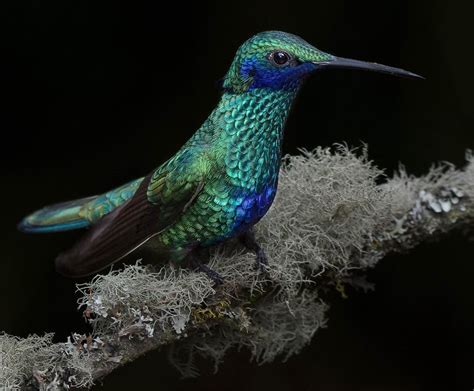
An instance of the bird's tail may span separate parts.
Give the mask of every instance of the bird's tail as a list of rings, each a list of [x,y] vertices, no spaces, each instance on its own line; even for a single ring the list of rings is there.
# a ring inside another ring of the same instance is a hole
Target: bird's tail
[[[72,201],[51,205],[35,212],[23,219],[18,226],[18,230],[28,233],[44,233],[65,231],[84,228],[90,225],[90,222],[81,215],[81,211],[84,205],[95,199],[97,197],[89,197]]]

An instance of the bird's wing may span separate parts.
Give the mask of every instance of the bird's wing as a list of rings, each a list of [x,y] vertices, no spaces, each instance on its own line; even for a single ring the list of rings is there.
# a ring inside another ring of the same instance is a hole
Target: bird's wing
[[[196,172],[192,175],[184,175],[179,169],[167,170],[165,165],[164,169],[159,169],[145,178],[142,182],[132,198],[103,218],[69,251],[59,255],[56,261],[56,268],[61,274],[71,277],[80,277],[94,273],[121,259],[172,224],[177,221],[182,214],[194,201],[202,189],[204,184],[202,176]]]

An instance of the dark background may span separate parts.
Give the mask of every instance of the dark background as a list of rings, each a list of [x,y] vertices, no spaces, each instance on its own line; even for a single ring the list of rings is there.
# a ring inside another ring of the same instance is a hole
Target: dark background
[[[84,324],[75,306],[74,282],[56,275],[52,262],[57,253],[71,245],[78,234],[28,236],[17,232],[14,225],[26,214],[46,204],[103,192],[146,173],[169,157],[199,127],[219,98],[216,81],[224,75],[238,45],[261,30],[278,29],[298,34],[321,49],[337,55],[380,62],[423,74],[427,81],[414,81],[355,71],[327,71],[311,78],[300,94],[288,123],[284,151],[297,154],[297,147],[312,148],[345,141],[354,146],[367,141],[371,158],[390,175],[401,160],[412,174],[423,174],[434,161],[448,160],[462,167],[466,148],[474,147],[472,97],[474,85],[472,31],[473,2],[467,1],[425,1],[365,2],[344,0],[302,2],[277,0],[261,2],[180,3],[130,2],[126,5],[76,1],[27,1],[3,2],[0,11],[1,41],[0,83],[3,102],[0,108],[2,185],[0,306],[0,329],[19,336],[55,330],[59,341]],[[349,300],[333,297],[329,324],[302,353],[286,362],[259,367],[249,363],[245,352],[231,354],[215,377],[208,368],[198,379],[182,381],[161,352],[155,352],[111,375],[99,389],[211,389],[338,390],[471,390],[474,386],[473,244],[455,233],[438,242],[422,245],[410,254],[387,257],[368,277],[378,288],[370,294],[349,291]]]

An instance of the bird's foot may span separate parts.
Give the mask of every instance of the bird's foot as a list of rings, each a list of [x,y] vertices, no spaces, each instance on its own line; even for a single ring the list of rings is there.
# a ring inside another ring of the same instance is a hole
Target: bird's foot
[[[267,272],[268,260],[266,254],[263,249],[260,248],[256,253],[256,260],[254,268],[259,271],[262,272]]]
[[[195,269],[206,274],[214,283],[216,287],[217,286],[221,285],[225,282],[224,281],[223,277],[217,272],[213,270],[206,265],[201,262],[197,257],[193,255],[190,259],[190,266]]]
[[[267,272],[268,260],[265,252],[260,246],[257,242],[254,234],[253,230],[249,230],[240,236],[240,240],[245,247],[254,252],[255,252],[256,256],[255,269],[261,272]]]

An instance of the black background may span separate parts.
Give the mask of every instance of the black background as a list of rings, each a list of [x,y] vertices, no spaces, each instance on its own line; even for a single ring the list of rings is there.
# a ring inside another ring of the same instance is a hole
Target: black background
[[[87,330],[75,308],[74,282],[56,275],[52,262],[57,253],[71,245],[78,234],[29,236],[16,232],[15,225],[24,215],[46,204],[99,193],[146,173],[169,157],[202,123],[219,98],[216,81],[224,75],[238,45],[256,32],[274,28],[298,34],[319,48],[334,54],[399,66],[426,76],[426,81],[401,80],[382,75],[352,71],[329,71],[313,76],[301,92],[287,125],[284,152],[296,154],[299,147],[310,148],[345,141],[354,146],[367,141],[371,158],[390,175],[401,160],[412,174],[424,174],[433,161],[448,160],[462,167],[465,150],[474,145],[473,124],[473,3],[468,1],[426,1],[365,2],[346,0],[301,2],[277,0],[261,2],[180,3],[130,2],[126,5],[79,1],[43,2],[2,2],[0,13],[2,59],[0,73],[2,103],[0,107],[2,184],[0,329],[19,336],[56,330],[58,342],[72,331]],[[182,381],[161,352],[154,352],[111,375],[99,389],[210,389],[339,390],[471,390],[474,386],[473,244],[454,233],[440,242],[422,245],[408,255],[387,257],[369,276],[377,291],[367,294],[350,291],[348,300],[333,297],[328,328],[318,332],[311,346],[287,362],[258,367],[248,363],[247,352],[230,354],[217,376],[205,368],[203,377]]]

